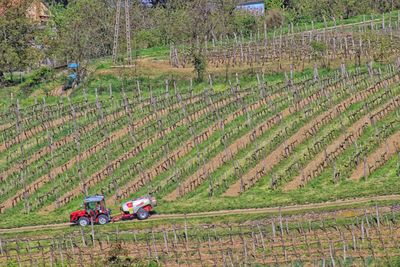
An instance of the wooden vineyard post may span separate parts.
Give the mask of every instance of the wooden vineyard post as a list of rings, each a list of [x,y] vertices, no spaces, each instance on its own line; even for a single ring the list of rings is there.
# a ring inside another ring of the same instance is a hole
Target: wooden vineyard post
[[[164,228],[163,230],[163,234],[164,244],[164,248],[168,257],[169,257],[169,253],[168,242],[168,234],[166,230]]]
[[[180,264],[180,262],[178,253],[177,249],[178,245],[176,232],[175,227],[175,225],[172,225],[172,229],[174,238],[172,242],[172,249],[175,256],[175,261],[179,266]]]
[[[133,231],[133,239],[134,243],[137,243],[136,231],[134,229]],[[138,249],[137,252],[139,256],[139,258],[143,258],[142,257],[141,249]]]
[[[246,239],[243,234],[243,232],[242,225],[239,225],[240,235],[241,242],[243,247],[244,263],[245,266],[249,264],[248,253],[247,248],[247,244]]]
[[[257,244],[257,239],[253,229],[252,228],[251,234],[252,246],[252,250],[250,255],[256,260],[257,260],[257,252],[256,248]]]
[[[399,150],[397,157],[397,176],[400,177],[400,152]]]
[[[379,230],[380,228],[380,218],[378,205],[377,204],[375,206],[376,214],[377,226]]]
[[[259,232],[261,240],[261,243],[263,250],[262,256],[263,260],[263,264],[266,264],[266,256],[267,254],[265,242],[263,233],[259,224],[257,222],[257,228]]]
[[[92,243],[92,247],[95,247],[95,237],[94,224],[93,217],[92,215],[90,219],[91,225],[91,233]]]
[[[152,227],[151,231],[152,245],[154,252],[155,257],[158,265],[159,264],[160,264],[158,253],[156,245],[156,243],[153,229]]]
[[[76,256],[75,251],[74,244],[72,240],[72,238],[73,237],[69,236],[70,245],[72,254],[72,257],[74,261],[76,260]]]
[[[313,77],[315,82],[317,82],[319,79],[319,75],[317,65],[318,64],[314,64]]]
[[[333,267],[337,266],[335,264],[335,260],[334,256],[333,247],[332,240],[329,240],[329,250],[330,256],[332,267]]]
[[[31,266],[33,265],[33,261],[31,248],[28,240],[25,240],[25,247],[28,252],[29,256],[29,261]]]
[[[115,236],[116,238],[116,242],[119,242],[119,228],[117,224],[116,229]]]
[[[199,237],[197,237],[197,252],[199,256],[200,265],[203,266],[204,266],[203,261],[202,255],[201,252],[201,243]]]
[[[288,260],[288,258],[286,246],[284,239],[283,226],[282,216],[281,207],[279,207],[279,220],[280,236],[281,243],[284,253],[286,263]]]
[[[140,86],[140,82],[138,79],[136,82],[137,86],[137,90],[138,94],[139,103],[142,103],[142,96]],[[143,113],[143,106],[141,106],[141,109]]]
[[[188,241],[189,243],[188,236],[187,220],[187,216],[185,213],[184,217],[185,221],[184,222],[184,228],[185,246],[186,254],[188,257]]]
[[[361,241],[364,242],[365,236],[365,231],[364,222],[364,218],[362,218],[361,221]]]
[[[367,170],[368,166],[367,168],[368,165],[366,156],[364,156],[363,165],[363,175],[366,181],[368,178],[368,174]]]
[[[295,235],[291,232],[290,233],[288,226],[288,222],[286,218],[286,223],[287,233],[288,237],[290,237],[292,249],[294,254],[296,257],[297,261],[303,264],[300,253],[298,251],[296,248],[297,242],[296,244],[296,239]]]
[[[128,128],[132,142],[135,144],[137,143],[137,140],[135,136],[134,122],[131,108],[130,108],[128,99],[127,98],[125,91],[122,89],[123,103],[125,111],[125,114],[127,114],[129,119]]]
[[[62,250],[63,249],[62,246],[61,242],[56,240],[57,246],[60,256],[61,262],[61,266],[63,267],[64,265],[64,256]]]
[[[341,230],[340,232],[340,237],[342,242],[343,252],[343,264],[345,264],[347,259],[347,246],[345,236]]]
[[[230,251],[234,249],[234,245],[235,243],[233,238],[232,225],[229,225],[229,232],[228,230],[230,245],[229,243],[230,249],[229,249]],[[230,257],[229,252],[228,250],[228,255],[231,261],[231,262],[233,266],[233,258]],[[216,266],[216,262],[215,255],[213,255],[214,257],[214,262]],[[209,239],[209,243],[210,243],[210,237],[208,237]],[[210,248],[211,251],[211,247],[210,244],[209,244]]]
[[[274,220],[275,222],[275,217],[274,217],[271,219],[272,235],[269,239],[270,239],[270,248],[271,252],[273,255],[275,262],[276,265],[279,266],[279,261],[278,257],[277,252],[275,249],[275,225]]]
[[[50,246],[49,245],[50,251],[50,266],[53,266],[55,263],[57,266],[56,258],[55,260],[54,253],[54,240],[52,240]]]
[[[215,253],[214,254],[211,246],[211,240],[209,232],[207,232],[208,240],[208,252],[211,256],[212,254],[212,259],[215,267],[216,265],[217,267],[217,263]]]
[[[275,240],[276,235],[275,220],[275,218],[273,217],[271,222],[272,232],[272,236]]]
[[[371,251],[372,257],[375,261],[376,259],[375,252],[373,244],[372,239],[369,233],[370,229],[369,225],[366,230],[366,235],[368,243],[368,249]],[[354,225],[352,225],[352,230],[354,233],[353,229],[354,231]],[[362,252],[360,251],[359,251],[360,253]],[[361,244],[360,247],[361,249]]]
[[[85,248],[87,245],[84,233],[84,229],[81,225],[80,229],[82,241],[82,244]]]
[[[168,100],[170,95],[169,94],[169,80],[165,80],[165,90],[164,99],[167,100]]]
[[[339,183],[340,177],[340,172],[337,170],[336,161],[333,161],[333,179],[332,179],[334,184],[335,184]]]
[[[79,249],[79,266],[83,267],[84,266],[83,261],[84,260],[83,256],[82,249]]]

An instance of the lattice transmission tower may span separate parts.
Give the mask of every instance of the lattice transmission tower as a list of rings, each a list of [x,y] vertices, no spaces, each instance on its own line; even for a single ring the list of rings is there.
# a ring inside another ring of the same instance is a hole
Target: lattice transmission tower
[[[112,58],[113,56],[113,63],[115,64],[117,59],[118,49],[119,33],[120,27],[121,7],[123,6],[125,10],[125,28],[127,47],[128,65],[132,65],[132,59],[131,38],[130,23],[129,4],[129,0],[124,0],[124,4],[122,4],[122,0],[118,0],[117,2],[116,9],[117,7],[116,14],[114,33],[113,52]]]

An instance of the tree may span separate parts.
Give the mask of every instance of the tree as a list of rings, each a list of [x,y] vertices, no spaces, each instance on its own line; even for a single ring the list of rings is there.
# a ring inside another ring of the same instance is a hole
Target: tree
[[[142,1],[145,2],[151,2],[149,3],[153,6],[157,6],[160,5],[164,7],[166,6],[167,2],[167,0],[150,0],[146,1]]]
[[[211,18],[212,13],[211,6],[209,5],[207,0],[197,0],[199,1],[192,2],[186,7],[188,7],[187,11],[191,20],[189,31],[190,42],[191,44],[190,53],[195,70],[196,74],[196,80],[199,82],[203,81],[206,68],[206,58],[205,54],[204,41],[206,37],[210,35],[215,27],[215,23]]]
[[[52,18],[50,23],[48,32],[50,36],[48,40],[51,51],[54,57],[64,60],[73,61],[82,61],[86,59],[95,58],[111,54],[112,47],[114,12],[114,8],[108,4],[108,0],[100,0],[96,1],[88,0],[78,0],[70,2],[66,8],[62,6],[56,6],[52,8]]]
[[[41,58],[40,46],[37,42],[36,37],[37,29],[37,25],[26,16],[26,13],[30,3],[26,0],[21,0],[17,4],[11,1],[5,1],[0,4],[4,12],[0,19],[0,73],[8,72],[12,78],[12,73],[18,70],[21,71],[29,67],[37,66]]]
[[[45,0],[44,2],[48,4],[48,5],[52,5],[61,4],[64,6],[67,6],[68,4],[68,0]]]

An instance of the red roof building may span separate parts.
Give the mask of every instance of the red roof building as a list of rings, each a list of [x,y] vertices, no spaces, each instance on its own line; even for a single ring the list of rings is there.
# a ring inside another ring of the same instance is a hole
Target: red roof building
[[[34,22],[45,23],[49,20],[50,16],[50,12],[49,9],[46,4],[42,3],[44,2],[40,0],[32,0],[30,4],[28,4],[28,9],[27,7],[26,13],[27,17],[31,18]],[[4,15],[6,11],[8,6],[14,6],[19,5],[21,4],[21,0],[6,0],[4,4],[2,6],[0,3],[0,16]]]

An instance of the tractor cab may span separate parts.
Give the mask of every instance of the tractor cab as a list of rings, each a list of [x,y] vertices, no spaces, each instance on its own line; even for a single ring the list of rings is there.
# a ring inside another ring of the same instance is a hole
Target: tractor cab
[[[98,212],[102,212],[104,213],[106,211],[105,202],[104,196],[91,196],[84,199],[84,206],[87,213],[94,212],[94,213]]]
[[[75,211],[70,214],[70,222],[84,226],[88,225],[93,219],[93,223],[97,223],[102,225],[108,223],[110,220],[111,211],[108,209],[106,207],[105,199],[103,195],[96,195],[94,196],[90,196],[85,198],[83,202],[83,206],[84,210],[79,210]]]

